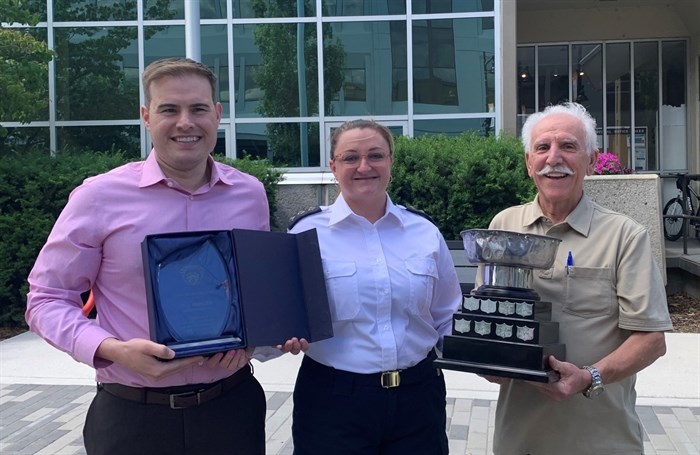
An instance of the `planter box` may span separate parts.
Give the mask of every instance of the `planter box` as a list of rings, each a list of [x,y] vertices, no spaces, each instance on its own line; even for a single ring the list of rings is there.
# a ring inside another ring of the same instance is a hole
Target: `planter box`
[[[584,181],[584,192],[594,201],[603,206],[615,211],[628,215],[647,228],[649,232],[653,252],[665,283],[667,279],[666,271],[665,248],[663,233],[661,198],[661,185],[660,178],[655,174],[631,174],[629,175],[601,175],[587,176]]]

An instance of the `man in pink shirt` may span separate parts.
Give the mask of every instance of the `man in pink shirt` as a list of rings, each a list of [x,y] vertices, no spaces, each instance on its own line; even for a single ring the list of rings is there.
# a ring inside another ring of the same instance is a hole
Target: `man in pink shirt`
[[[244,229],[269,230],[269,209],[264,187],[257,179],[213,160],[209,155],[215,146],[222,107],[215,99],[215,75],[205,66],[188,59],[163,59],[150,64],[143,74],[145,105],[141,107],[141,117],[151,136],[154,148],[145,161],[130,163],[87,180],[72,192],[29,276],[29,289],[26,317],[30,329],[78,361],[96,368],[97,392],[88,412],[83,433],[87,454],[263,454],[265,450],[264,426],[266,409],[265,396],[248,363],[252,350],[239,349],[203,357],[173,358],[175,354],[169,347],[150,341],[141,247],[145,235],[181,231]],[[99,317],[94,321],[83,316],[81,294],[92,288]],[[283,350],[299,353],[300,343],[295,338],[286,343]]]

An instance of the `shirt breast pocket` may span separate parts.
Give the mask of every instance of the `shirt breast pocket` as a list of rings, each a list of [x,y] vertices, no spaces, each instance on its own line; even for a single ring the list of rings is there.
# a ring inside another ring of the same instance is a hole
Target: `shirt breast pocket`
[[[417,314],[424,314],[429,312],[430,306],[432,299],[434,287],[438,278],[437,267],[436,262],[431,258],[410,258],[405,261],[406,268],[410,273],[410,287],[409,308],[412,313]]]
[[[617,303],[612,281],[612,270],[606,267],[600,268],[572,267],[566,277],[566,295],[563,310],[568,313],[585,318],[590,318],[612,314]]]
[[[359,298],[359,286],[357,272],[357,267],[355,262],[345,261],[324,261],[325,275],[330,301],[330,307],[333,320],[339,321],[353,319],[359,312],[360,307]]]

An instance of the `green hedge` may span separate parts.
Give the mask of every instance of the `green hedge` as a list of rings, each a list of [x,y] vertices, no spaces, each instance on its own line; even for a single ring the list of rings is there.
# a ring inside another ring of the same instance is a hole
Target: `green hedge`
[[[414,138],[401,137],[396,139],[395,158],[389,192],[394,200],[423,210],[433,217],[446,239],[460,239],[459,231],[469,228],[486,227],[496,213],[506,207],[532,199],[535,189],[525,170],[522,145],[515,137],[482,137],[471,133],[455,137],[429,136]],[[70,192],[86,178],[134,160],[120,153],[60,153],[54,158],[42,153],[3,153],[0,157],[0,298],[0,325],[24,325],[27,286],[26,278]],[[233,161],[217,155],[217,159],[259,178],[265,185],[273,221],[277,203],[276,192],[283,173],[264,160],[241,159]]]
[[[133,160],[120,153],[99,153],[95,152],[73,153],[60,153],[54,158],[43,152],[26,153],[3,153],[0,157],[0,231],[2,235],[0,242],[0,326],[25,326],[24,315],[28,287],[26,278],[58,215],[66,203],[69,193],[86,178],[103,172]],[[268,161],[244,159],[233,161],[216,156],[217,160],[228,162],[241,170],[257,177],[263,182],[270,202],[271,219],[274,219],[277,184],[281,178],[281,172],[273,169]]]
[[[484,137],[471,133],[458,136],[424,136],[416,138],[400,137],[396,139],[392,180],[389,187],[389,193],[396,202],[407,204],[424,211],[432,217],[447,240],[460,239],[460,231],[471,228],[485,228],[496,213],[507,207],[531,200],[535,194],[535,186],[527,174],[524,162],[524,151],[519,139],[509,135]]]

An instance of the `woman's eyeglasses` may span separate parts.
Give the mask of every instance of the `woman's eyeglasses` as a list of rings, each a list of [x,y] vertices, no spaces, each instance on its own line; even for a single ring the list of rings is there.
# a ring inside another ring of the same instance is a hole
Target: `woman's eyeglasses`
[[[339,161],[344,165],[350,167],[358,167],[362,159],[365,157],[370,164],[375,165],[384,163],[389,156],[389,153],[381,152],[371,152],[365,155],[361,155],[356,153],[347,153],[335,159],[335,160]]]

